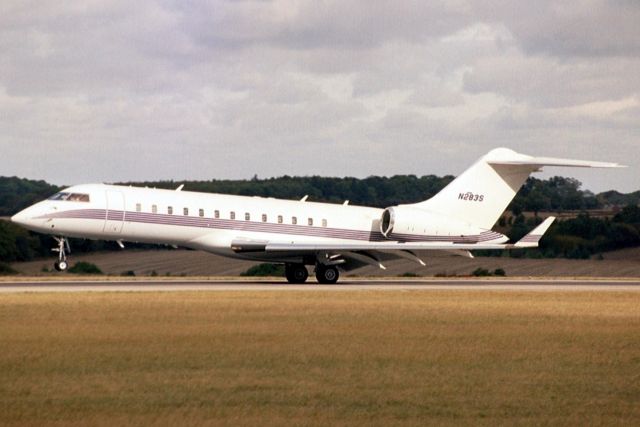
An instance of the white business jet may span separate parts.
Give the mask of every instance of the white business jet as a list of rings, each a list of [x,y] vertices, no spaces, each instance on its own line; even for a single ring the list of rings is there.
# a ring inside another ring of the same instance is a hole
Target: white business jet
[[[59,272],[67,269],[68,237],[116,241],[123,247],[123,241],[163,244],[193,248],[235,258],[285,264],[286,279],[292,283],[304,283],[308,277],[307,265],[313,265],[318,283],[335,283],[339,276],[339,269],[346,270],[369,264],[385,269],[383,261],[404,257],[425,266],[417,251],[438,250],[471,257],[471,250],[495,250],[535,247],[555,218],[549,217],[516,244],[507,244],[508,237],[491,229],[529,175],[545,166],[594,167],[620,167],[619,164],[527,156],[502,147],[489,152],[432,198],[418,203],[393,206],[385,209],[335,204],[307,202],[305,197],[298,201],[181,191],[182,185],[176,190],[168,190],[97,184],[72,186],[16,214],[10,219],[30,230],[53,235],[58,243],[55,267]]]

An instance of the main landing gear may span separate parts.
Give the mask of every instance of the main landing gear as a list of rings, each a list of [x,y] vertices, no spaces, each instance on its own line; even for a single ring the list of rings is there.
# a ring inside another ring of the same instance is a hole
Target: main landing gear
[[[338,269],[334,266],[330,266],[319,264],[316,267],[315,273],[318,283],[323,284],[334,284],[338,281],[339,277],[339,273]]]
[[[70,247],[68,241],[65,237],[54,237],[58,245],[57,247],[52,249],[53,252],[58,252],[58,260],[54,264],[55,270],[60,271],[64,271],[68,269],[68,266],[66,254],[68,251],[70,254]]]
[[[304,264],[285,264],[285,275],[288,282],[294,284],[300,284],[305,283],[308,278],[308,271]],[[323,284],[335,284],[339,278],[339,271],[335,266],[318,264],[316,266],[315,273],[318,283]]]
[[[307,280],[308,276],[308,272],[304,264],[285,264],[285,276],[288,282],[294,284],[299,284],[303,283]]]

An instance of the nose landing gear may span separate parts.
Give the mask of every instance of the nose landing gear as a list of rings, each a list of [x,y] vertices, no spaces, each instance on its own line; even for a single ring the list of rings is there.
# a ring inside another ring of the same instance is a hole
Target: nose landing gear
[[[59,245],[55,248],[51,248],[53,252],[58,252],[58,261],[55,262],[54,265],[55,270],[60,271],[64,271],[68,269],[68,266],[66,252],[70,253],[70,247],[68,241],[65,237],[53,237]]]

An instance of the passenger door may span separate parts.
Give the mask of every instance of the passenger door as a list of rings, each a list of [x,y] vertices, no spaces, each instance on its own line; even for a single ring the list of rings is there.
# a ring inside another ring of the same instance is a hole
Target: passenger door
[[[119,234],[122,230],[124,218],[125,202],[123,193],[119,191],[107,190],[106,192],[107,208],[104,228],[104,232],[110,234]]]

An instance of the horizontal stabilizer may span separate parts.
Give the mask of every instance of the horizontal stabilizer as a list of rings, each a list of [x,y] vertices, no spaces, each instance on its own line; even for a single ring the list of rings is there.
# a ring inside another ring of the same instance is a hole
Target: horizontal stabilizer
[[[547,218],[533,230],[517,242],[513,247],[518,248],[537,247],[541,238],[547,231],[556,218],[552,216]]]
[[[530,166],[535,167],[551,166],[566,167],[606,168],[622,168],[627,166],[616,163],[568,159],[545,157],[535,157],[513,152],[507,153],[507,155],[501,155],[504,153],[498,152],[494,157],[491,152],[485,159],[487,163],[494,165]]]

